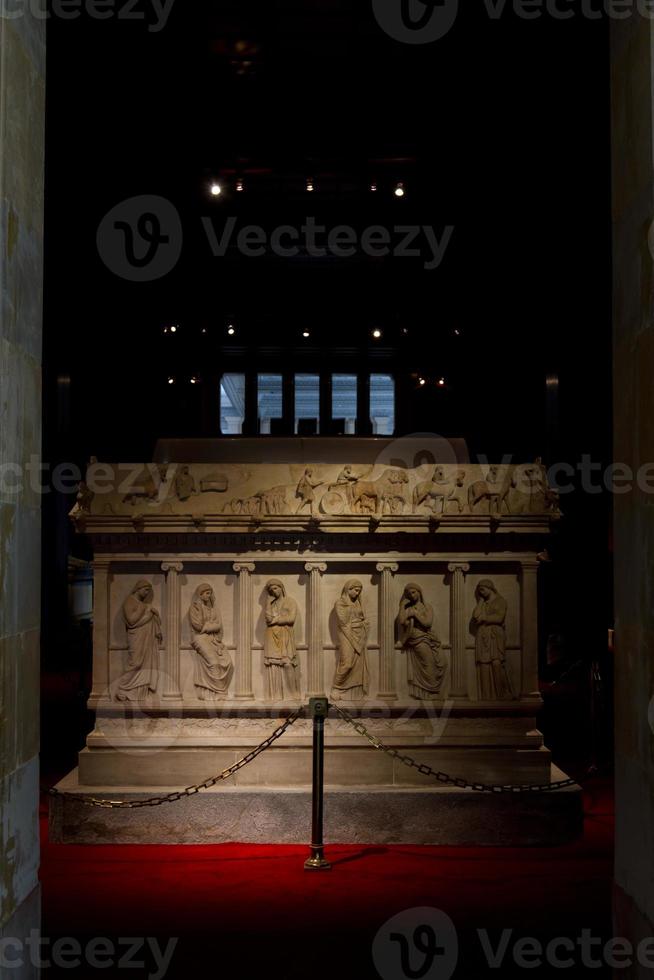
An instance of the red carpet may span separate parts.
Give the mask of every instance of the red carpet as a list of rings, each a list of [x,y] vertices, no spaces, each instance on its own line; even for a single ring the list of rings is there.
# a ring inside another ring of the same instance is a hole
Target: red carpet
[[[514,937],[578,937],[583,927],[606,939],[610,936],[610,901],[613,825],[611,792],[607,781],[595,780],[586,798],[586,826],[583,838],[572,844],[549,849],[452,848],[356,846],[326,848],[334,869],[324,873],[304,873],[302,864],[309,851],[304,847],[237,845],[197,846],[72,846],[48,844],[45,819],[42,868],[45,937],[71,936],[85,942],[91,937],[157,937],[164,947],[171,936],[180,938],[167,977],[205,976],[251,978],[373,978],[378,976],[371,955],[371,941],[389,916],[418,906],[432,906],[447,912],[459,932],[460,958],[455,977],[513,976],[512,969],[490,970],[481,953],[476,929],[489,929],[495,945],[503,928],[514,928]],[[60,971],[62,976],[126,976],[125,970],[87,968]],[[154,974],[154,963],[149,967],[132,969],[131,976]],[[586,971],[580,967],[566,972],[575,976]],[[546,969],[537,969],[536,976],[549,975]]]

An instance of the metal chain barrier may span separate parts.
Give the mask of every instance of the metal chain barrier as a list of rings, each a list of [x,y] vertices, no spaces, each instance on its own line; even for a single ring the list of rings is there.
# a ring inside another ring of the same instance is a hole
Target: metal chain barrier
[[[211,787],[228,778],[252,761],[285,733],[289,727],[295,723],[302,713],[302,708],[292,714],[259,745],[231,766],[217,775],[207,779],[202,782],[171,793],[142,800],[126,801],[107,800],[81,796],[77,794],[52,788],[48,789],[48,795],[69,800],[87,806],[106,809],[133,809],[157,806],[189,797]]]
[[[423,775],[434,777],[438,782],[482,793],[509,794],[522,794],[551,792],[577,785],[577,780],[572,778],[541,784],[514,784],[500,785],[472,782],[460,777],[454,777],[443,772],[435,770],[426,764],[418,762],[409,756],[383,743],[365,728],[362,723],[357,721],[344,709],[332,702],[331,707],[376,749],[383,751],[408,767],[414,768]]]

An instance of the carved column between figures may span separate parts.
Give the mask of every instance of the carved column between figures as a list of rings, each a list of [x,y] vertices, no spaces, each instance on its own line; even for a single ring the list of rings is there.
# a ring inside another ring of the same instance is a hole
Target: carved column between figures
[[[109,589],[111,562],[111,558],[96,558],[93,562],[93,679],[91,697],[96,698],[104,698],[109,696],[110,671],[110,634],[109,611]]]
[[[179,562],[163,562],[160,568],[166,577],[166,628],[164,640],[166,653],[163,699],[173,699],[177,700],[181,698],[180,675],[180,590],[178,576],[183,570],[183,564]]]
[[[539,697],[538,668],[538,593],[537,576],[539,565],[536,559],[532,561],[521,561],[521,693],[523,697]]]
[[[380,573],[381,579],[379,616],[380,638],[380,661],[378,698],[392,700],[397,699],[395,676],[395,609],[393,603],[393,575],[399,570],[399,565],[394,562],[381,562],[376,565],[376,570]]]
[[[235,698],[252,699],[254,695],[252,683],[252,587],[251,576],[256,567],[254,563],[233,563],[233,570],[238,576],[237,596],[238,608],[238,621],[235,672]]]
[[[466,674],[466,654],[467,618],[465,606],[465,576],[470,570],[470,563],[460,562],[453,562],[448,564],[448,570],[451,576],[450,585],[450,632],[451,654],[451,671],[450,694],[454,697],[463,697],[468,696]]]
[[[323,645],[323,634],[321,588],[321,575],[327,571],[327,564],[323,562],[308,562],[304,567],[309,576],[308,593],[308,624],[307,693],[308,697],[324,696]]]

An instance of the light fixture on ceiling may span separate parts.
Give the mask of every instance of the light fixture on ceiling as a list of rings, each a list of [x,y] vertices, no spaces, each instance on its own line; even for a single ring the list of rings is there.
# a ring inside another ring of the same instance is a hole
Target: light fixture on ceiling
[[[214,181],[211,185],[210,189],[211,195],[215,197],[219,196],[222,192],[222,187],[218,182]]]
[[[167,380],[167,382],[170,386],[171,385],[175,384],[175,378],[171,376],[169,376]]]
[[[302,333],[303,338],[308,339],[310,336],[311,335],[309,330],[307,329],[305,329]]]
[[[236,182],[235,188],[237,192],[243,192],[244,190],[244,183],[242,179],[238,178]]]
[[[229,324],[227,328],[227,332],[229,336],[234,336],[236,332],[235,328],[233,324]]]
[[[399,198],[404,197],[406,192],[403,182],[398,182],[395,187],[394,191],[394,195]]]
[[[307,178],[306,185],[306,191],[312,193],[310,192],[314,192],[315,188],[313,180],[311,178]]]
[[[372,337],[377,340],[382,338],[382,333],[381,329],[377,328],[375,328],[372,332]]]

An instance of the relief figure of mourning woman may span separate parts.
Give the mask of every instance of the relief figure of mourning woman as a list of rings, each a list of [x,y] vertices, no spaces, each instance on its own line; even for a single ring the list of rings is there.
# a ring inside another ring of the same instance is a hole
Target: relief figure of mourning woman
[[[212,587],[205,583],[196,588],[189,611],[189,619],[192,630],[191,644],[196,653],[194,682],[198,700],[216,700],[226,698],[233,673],[233,664],[229,652],[223,643],[223,624]]]

